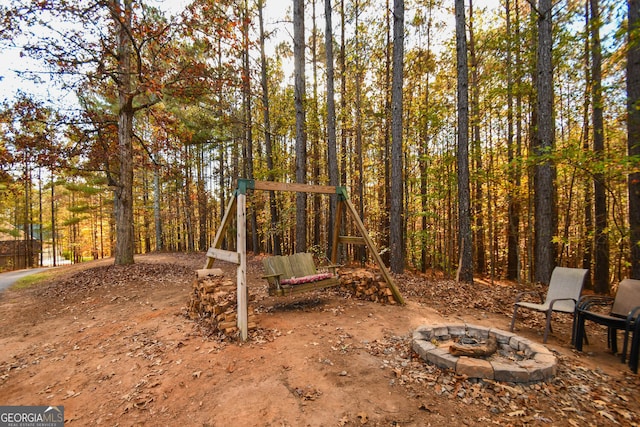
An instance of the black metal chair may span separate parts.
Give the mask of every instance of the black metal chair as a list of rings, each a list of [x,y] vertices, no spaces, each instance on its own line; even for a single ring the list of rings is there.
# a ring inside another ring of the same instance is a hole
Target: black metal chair
[[[638,322],[637,318],[640,313],[640,280],[624,279],[618,286],[615,298],[608,296],[586,296],[581,298],[576,310],[575,339],[574,343],[577,350],[582,352],[584,340],[586,340],[585,321],[588,320],[608,327],[608,346],[614,354],[618,352],[617,345],[617,331],[624,330],[624,342],[621,357],[624,364],[628,348],[629,334],[634,331],[633,341],[638,341],[640,334],[635,331]],[[598,306],[610,306],[608,313],[593,310]],[[636,351],[635,363],[637,371],[637,349]]]

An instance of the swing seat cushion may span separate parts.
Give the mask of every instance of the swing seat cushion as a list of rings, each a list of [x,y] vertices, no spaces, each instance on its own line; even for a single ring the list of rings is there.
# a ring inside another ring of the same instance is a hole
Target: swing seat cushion
[[[288,256],[273,256],[264,258],[263,265],[265,274],[264,278],[269,282],[269,293],[272,295],[286,295],[305,292],[309,290],[320,289],[325,287],[339,285],[339,279],[335,271],[338,266],[330,266],[326,268],[333,269],[333,272],[317,272],[312,254],[308,253],[299,253]]]
[[[301,277],[294,277],[287,279],[283,279],[279,281],[283,285],[294,285],[314,282],[335,277],[330,273],[319,273],[315,274]]]

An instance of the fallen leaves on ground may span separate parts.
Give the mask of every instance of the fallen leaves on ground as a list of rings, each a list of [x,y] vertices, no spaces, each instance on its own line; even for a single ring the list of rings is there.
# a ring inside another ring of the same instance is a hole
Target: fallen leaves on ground
[[[512,423],[514,418],[524,425],[533,422],[556,424],[573,419],[577,425],[602,425],[604,420],[617,424],[636,425],[640,422],[640,415],[633,412],[634,405],[629,402],[640,393],[640,381],[631,373],[622,380],[611,377],[599,369],[591,370],[572,362],[558,353],[559,361],[557,374],[551,381],[527,384],[503,383],[491,380],[469,379],[423,361],[411,349],[411,336],[387,336],[380,340],[363,343],[368,352],[380,359],[380,367],[387,372],[390,384],[405,388],[409,395],[422,402],[418,408],[428,411],[437,411],[438,403],[424,403],[425,396],[435,394],[439,401],[455,400],[465,405],[481,405],[486,407],[493,416],[492,422],[500,421],[506,424]]]
[[[433,415],[443,412],[444,406],[453,405],[461,410],[472,407],[482,408],[474,413],[483,414],[470,424],[529,425],[639,425],[638,399],[640,393],[640,379],[629,371],[614,377],[601,369],[588,369],[575,358],[556,353],[558,360],[558,374],[548,382],[529,384],[502,383],[490,380],[472,380],[422,361],[411,349],[411,336],[387,334],[377,339],[366,341],[342,329],[312,324],[324,333],[308,342],[310,347],[323,352],[317,362],[330,366],[361,351],[373,357],[389,386],[405,394],[417,412]],[[192,269],[180,265],[141,262],[130,266],[100,266],[76,273],[28,291],[32,297],[47,301],[46,310],[37,315],[48,317],[61,313],[88,312],[97,304],[117,304],[127,300],[147,306],[145,292],[157,292],[177,286],[189,287],[194,276]],[[491,313],[510,318],[516,294],[523,289],[545,292],[544,286],[522,286],[479,280],[473,285],[411,273],[396,276],[396,282],[405,298],[422,303],[445,316],[454,316],[459,313]],[[283,330],[260,328],[251,332],[247,343],[238,342],[237,338],[212,333],[203,325],[193,322],[193,329],[173,342],[158,338],[152,329],[121,329],[117,339],[108,338],[100,343],[100,349],[107,353],[117,344],[123,346],[122,358],[143,363],[154,370],[161,363],[181,364],[182,360],[166,360],[168,352],[184,347],[187,334],[207,340],[208,353],[217,353],[232,345],[248,349],[266,345],[296,332],[288,325]],[[335,296],[330,305],[321,297],[256,305],[256,313],[267,315],[282,312],[322,312],[329,316],[344,316],[358,301],[336,289],[322,294]],[[118,395],[118,404],[123,413],[148,410],[158,404],[163,370],[153,371]],[[58,349],[63,344],[46,342],[28,347],[0,364],[0,385],[16,372],[38,364],[47,357],[51,362],[67,356]],[[331,390],[318,387],[311,382],[288,390],[305,405],[325,401]],[[374,425],[379,414],[353,409],[349,414],[337,419],[339,425]],[[541,328],[544,320],[539,313],[521,311],[516,325],[522,328]],[[207,377],[200,366],[188,366],[189,383],[180,383],[183,388],[192,381],[201,385]],[[357,371],[349,364],[335,367],[337,377],[357,377]],[[221,367],[230,378],[242,375],[234,361]],[[554,329],[569,330],[571,317],[554,318]],[[97,376],[99,384],[113,381],[114,373],[109,369]],[[74,354],[83,350],[82,333],[70,344]],[[250,262],[247,269],[258,277],[261,273],[258,262]],[[41,387],[43,395],[48,396],[56,391],[56,384]],[[82,392],[70,386],[65,395],[69,400]],[[276,371],[288,372],[292,369],[289,361],[276,367]],[[266,288],[256,283],[252,290],[266,295]],[[120,359],[114,356],[102,363],[109,364]],[[41,320],[29,317],[29,323]]]

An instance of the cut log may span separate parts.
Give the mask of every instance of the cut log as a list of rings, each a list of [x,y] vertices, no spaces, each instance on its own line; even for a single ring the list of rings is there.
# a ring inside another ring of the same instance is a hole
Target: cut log
[[[486,342],[486,343],[478,345],[461,344],[457,343],[450,345],[449,350],[450,354],[454,356],[465,356],[477,358],[488,357],[497,351],[497,340],[495,334],[490,334]]]
[[[394,304],[396,303],[392,290],[379,273],[371,270],[358,268],[358,269],[341,269],[340,280],[342,289],[350,292],[357,298],[376,302]]]
[[[194,282],[190,298],[188,316],[192,319],[196,319],[207,324],[215,332],[219,332],[229,335],[237,334],[237,291],[236,286],[230,279],[223,277],[221,269],[207,269],[197,271],[197,277]],[[253,307],[248,306],[248,329],[256,329],[257,326]],[[253,300],[250,294],[249,302]]]
[[[224,274],[221,268],[214,268],[212,269],[201,269],[197,270],[197,273],[198,279],[204,278],[210,276],[221,276],[221,278]]]

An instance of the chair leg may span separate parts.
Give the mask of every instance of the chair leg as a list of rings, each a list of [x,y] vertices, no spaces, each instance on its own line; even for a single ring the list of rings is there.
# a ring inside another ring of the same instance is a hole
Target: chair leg
[[[584,340],[585,334],[585,319],[579,313],[574,317],[575,329],[575,335],[573,343],[577,351],[582,351],[583,347]]]
[[[617,345],[617,331],[615,328],[609,327],[608,330],[608,334],[610,346],[611,350],[614,355],[618,352]]]
[[[628,348],[628,344],[630,328],[628,322],[625,328],[624,334],[624,338],[623,347],[621,358],[622,363],[625,363],[626,359],[626,356]]]
[[[550,330],[551,330],[551,319],[553,310],[549,309],[547,312],[545,330],[543,338],[543,343],[547,342],[548,335]]]
[[[633,373],[637,373],[640,354],[640,322],[636,320],[636,323],[632,339],[631,351],[630,356],[629,362],[629,366]]]
[[[580,314],[580,312],[576,312],[574,315],[573,322],[572,342],[571,343],[578,351],[582,351],[583,344],[589,344],[587,335],[585,327],[585,320]],[[580,344],[578,344],[578,340],[580,340]]]
[[[514,306],[514,310],[510,326],[510,331],[513,332],[518,308],[518,306],[516,303]]]

